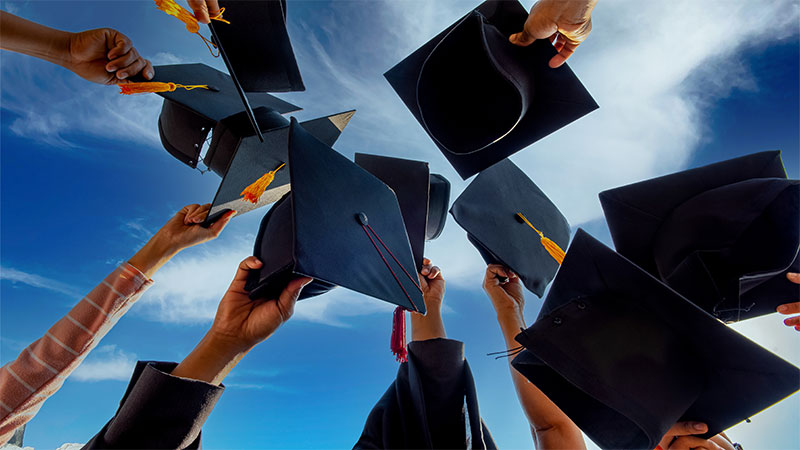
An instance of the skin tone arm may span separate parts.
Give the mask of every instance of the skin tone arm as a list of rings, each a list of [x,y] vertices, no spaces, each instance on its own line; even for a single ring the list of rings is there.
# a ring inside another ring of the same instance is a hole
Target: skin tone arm
[[[787,326],[794,327],[796,331],[800,331],[800,302],[795,302],[793,303],[789,303],[778,306],[777,312],[784,315],[790,315],[794,314],[794,316],[786,318],[783,323]],[[800,274],[796,273],[786,273],[787,279],[796,284],[800,284]]]
[[[150,278],[168,261],[179,252],[184,249],[216,238],[235,214],[232,210],[206,229],[198,225],[203,222],[210,208],[210,204],[201,205],[194,204],[183,208],[164,225],[128,262],[139,270],[146,276]]]
[[[586,449],[581,431],[569,418],[534,385],[512,367],[509,359],[509,368],[519,401],[528,419],[536,448],[540,450],[561,449]],[[524,301],[522,284],[516,274],[500,265],[489,265],[486,271],[483,287],[493,304],[507,348],[515,348],[519,345],[513,338],[526,327],[523,315]],[[504,282],[498,276],[509,280]]]
[[[521,32],[514,34],[510,37],[510,43],[521,46],[527,46],[539,39],[550,39],[558,53],[549,62],[550,68],[556,68],[560,66],[573,54],[576,49],[586,38],[592,30],[591,14],[598,0],[540,0],[533,6]]]
[[[442,303],[445,290],[445,282],[442,276],[441,270],[437,266],[433,266],[430,260],[426,258],[423,260],[423,264],[418,277],[423,293],[427,314],[411,313],[412,341],[419,341],[437,338],[446,338],[446,334],[441,314]]]
[[[256,345],[269,337],[292,316],[296,302],[303,287],[313,280],[306,277],[294,279],[285,287],[278,299],[251,300],[244,287],[250,270],[261,268],[262,262],[252,256],[240,262],[235,277],[221,301],[211,328],[194,349],[171,373],[175,376],[199,380],[218,385],[245,355]]]
[[[154,71],[150,62],[140,56],[128,37],[118,31],[108,28],[93,29],[75,33],[50,28],[13,15],[4,11],[0,11],[0,48],[36,57],[64,67],[85,79],[100,84],[114,84],[126,81],[130,77],[142,73],[146,79],[152,79]]]

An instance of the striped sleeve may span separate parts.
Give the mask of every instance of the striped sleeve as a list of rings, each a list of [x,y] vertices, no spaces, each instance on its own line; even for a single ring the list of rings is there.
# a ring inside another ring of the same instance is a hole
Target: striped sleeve
[[[44,335],[22,351],[17,358],[0,368],[0,446],[12,437],[14,430],[33,418],[47,398],[54,394],[88,354],[153,282],[132,265],[125,263],[116,269],[47,331]]]

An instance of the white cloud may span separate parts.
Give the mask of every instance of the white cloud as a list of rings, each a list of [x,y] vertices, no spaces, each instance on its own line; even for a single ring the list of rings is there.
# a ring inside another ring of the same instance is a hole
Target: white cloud
[[[122,381],[129,381],[137,360],[136,355],[124,351],[116,347],[116,345],[104,345],[93,350],[86,360],[82,362],[70,376],[70,380],[85,382],[92,382],[109,380]]]
[[[38,288],[45,289],[72,297],[77,298],[82,296],[78,290],[72,286],[49,278],[8,267],[0,267],[0,280],[8,280],[14,284],[19,283]]]

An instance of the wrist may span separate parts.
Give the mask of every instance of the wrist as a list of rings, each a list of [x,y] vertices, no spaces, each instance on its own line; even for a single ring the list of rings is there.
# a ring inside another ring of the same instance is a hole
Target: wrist
[[[164,239],[158,232],[127,262],[135,267],[150,279],[157,271],[157,270],[178,253],[181,250]]]
[[[505,311],[502,313],[498,311],[497,319],[503,334],[507,341],[513,341],[515,336],[520,333],[520,330],[525,328],[525,322],[521,312],[517,310],[518,311]]]

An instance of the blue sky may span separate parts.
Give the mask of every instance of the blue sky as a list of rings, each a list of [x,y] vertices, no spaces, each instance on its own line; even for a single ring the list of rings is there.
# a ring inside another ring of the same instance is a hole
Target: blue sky
[[[762,150],[781,149],[790,178],[800,178],[798,2],[607,1],[597,6],[592,34],[570,63],[602,108],[522,152],[513,158],[566,214],[573,226],[581,226],[611,244],[597,199],[598,191],[646,178]],[[158,143],[156,122],[161,100],[155,96],[121,97],[115,88],[92,85],[53,65],[4,51],[0,55],[0,265],[0,363],[5,363],[41,334],[120,262],[128,258],[169,216],[186,203],[211,202],[220,178],[191,170],[169,156]],[[392,380],[397,366],[388,348],[392,307],[342,289],[298,305],[296,316],[270,340],[253,350],[226,381],[228,388],[204,429],[205,448],[336,448],[352,446],[371,407]],[[427,160],[453,183],[453,199],[465,186],[382,78],[382,73],[478,2],[289,1],[289,30],[308,91],[280,96],[305,108],[296,117],[303,120],[354,108],[359,110],[335,147],[345,155],[364,152]],[[65,442],[86,442],[114,413],[135,359],[180,360],[202,336],[238,261],[250,253],[263,210],[236,218],[218,241],[184,252],[155,276],[156,283],[29,425],[25,444],[40,449],[55,448]],[[464,340],[479,392],[482,415],[502,448],[530,448],[532,443],[504,363],[484,356],[504,347],[490,305],[480,289],[483,265],[461,230],[451,219],[440,239],[428,245],[428,254],[443,267],[447,282],[445,323],[449,337]],[[0,8],[54,27],[75,31],[108,25],[130,35],[140,52],[158,63],[203,62],[222,69],[197,36],[188,34],[180,23],[156,10],[152,2],[3,2]],[[793,448],[800,438],[800,399],[796,395],[728,433],[751,448]],[[735,327],[796,365],[800,363],[797,333],[785,328],[773,314]],[[526,318],[534,319],[541,301],[529,293]]]

